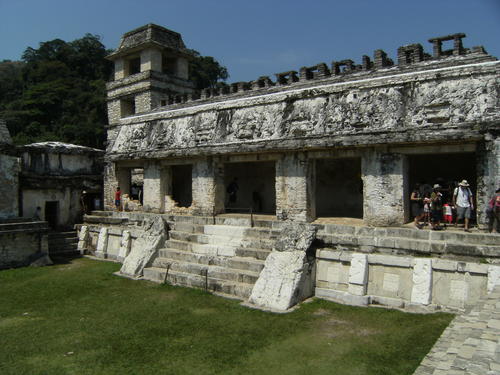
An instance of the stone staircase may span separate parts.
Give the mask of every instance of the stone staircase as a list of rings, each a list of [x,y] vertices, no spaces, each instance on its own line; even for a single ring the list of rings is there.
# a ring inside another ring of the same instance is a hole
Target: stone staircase
[[[218,218],[215,224],[199,224],[200,220],[191,222],[181,222],[178,217],[170,232],[170,238],[166,242],[166,247],[160,251],[152,266],[144,270],[144,278],[156,282],[168,282],[173,284],[199,288],[244,299],[248,298],[264,264],[265,259],[270,252],[279,233],[277,230],[270,228],[267,222],[257,223],[255,227],[243,226],[243,222]]]
[[[49,232],[48,237],[48,241],[49,255],[78,255],[79,251],[77,250],[78,238],[76,231],[67,231],[63,232]]]

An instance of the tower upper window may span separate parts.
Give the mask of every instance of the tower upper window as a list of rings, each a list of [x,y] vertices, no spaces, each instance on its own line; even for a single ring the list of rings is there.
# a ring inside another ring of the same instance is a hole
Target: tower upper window
[[[126,60],[125,71],[125,76],[128,76],[139,73],[141,70],[141,61],[140,57],[135,57]]]

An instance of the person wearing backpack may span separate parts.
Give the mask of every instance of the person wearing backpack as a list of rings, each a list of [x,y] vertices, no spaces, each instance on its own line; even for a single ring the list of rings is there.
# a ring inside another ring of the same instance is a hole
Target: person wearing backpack
[[[472,193],[469,187],[467,180],[462,180],[457,188],[455,188],[453,195],[453,204],[456,208],[457,214],[455,225],[456,227],[459,220],[464,219],[464,231],[470,232],[469,226],[469,222],[472,217],[472,210],[474,210]]]

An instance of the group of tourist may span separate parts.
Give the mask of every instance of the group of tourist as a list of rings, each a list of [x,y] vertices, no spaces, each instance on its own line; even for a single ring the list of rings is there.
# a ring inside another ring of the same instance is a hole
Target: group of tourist
[[[416,184],[410,196],[411,204],[411,210],[414,217],[414,224],[416,228],[421,229],[427,225],[433,230],[440,230],[448,224],[454,224],[456,227],[460,221],[464,220],[464,231],[470,232],[470,223],[474,209],[473,195],[467,180],[463,180],[457,184],[451,183],[447,186],[442,186],[438,183],[434,184],[432,188],[428,185]],[[500,188],[495,193],[495,194],[489,202],[486,211],[488,218],[488,228],[489,232],[495,231],[500,233]]]

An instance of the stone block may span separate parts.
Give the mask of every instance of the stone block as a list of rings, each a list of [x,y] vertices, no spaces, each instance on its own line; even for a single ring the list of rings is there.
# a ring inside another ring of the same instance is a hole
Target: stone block
[[[487,275],[488,273],[488,265],[486,264],[482,264],[467,262],[465,265],[464,272],[466,272],[478,274],[482,274]]]
[[[467,300],[468,296],[468,292],[469,286],[467,282],[463,280],[451,280],[450,283],[450,289],[449,293],[450,299],[460,304],[464,304]]]
[[[400,277],[398,274],[388,273],[384,273],[383,281],[382,286],[383,290],[396,293],[399,291],[400,285]]]
[[[430,304],[432,297],[432,267],[434,261],[428,258],[418,258],[414,260],[414,264],[412,280],[413,280],[413,285],[411,297],[411,302],[426,305]]]
[[[366,295],[366,285],[363,285],[349,284],[348,289],[348,293],[349,293],[356,296],[362,296]]]
[[[279,310],[283,311],[288,309],[304,298],[302,289],[307,289],[306,284],[311,283],[311,268],[308,263],[306,253],[302,251],[284,251],[282,252],[274,251],[270,253],[265,262],[264,268],[254,286],[250,297],[249,302],[258,306],[275,310]]]
[[[370,302],[370,296],[365,296],[353,295],[349,293],[341,291],[337,291],[332,289],[320,288],[315,288],[315,297],[331,300],[335,302],[356,306],[367,306]]]
[[[368,258],[366,254],[357,253],[353,253],[351,263],[349,274],[349,283],[352,284],[362,285],[365,286],[367,281],[368,267]]]
[[[131,249],[131,244],[132,242],[131,235],[130,231],[126,230],[122,231],[122,236],[120,244],[119,252],[117,256],[117,260],[120,262],[124,262],[123,261],[128,255]]]
[[[403,299],[380,296],[370,296],[370,300],[371,304],[375,305],[379,305],[386,306],[392,308],[404,308],[405,306],[405,302]]]
[[[412,258],[407,257],[395,256],[375,254],[369,254],[368,257],[368,262],[371,264],[381,264],[379,265],[398,267],[408,268],[412,267]]]
[[[107,254],[108,238],[108,228],[105,227],[100,229],[99,234],[97,245],[97,247],[95,255],[98,257],[105,258]]]
[[[89,235],[89,230],[88,226],[84,225],[80,227],[79,235],[78,236],[79,240],[78,241],[77,249],[82,255],[88,247]]]
[[[440,259],[434,259],[432,263],[432,268],[436,270],[448,271],[455,272],[457,271],[458,263],[455,261]],[[415,259],[415,264],[416,262],[419,259]]]
[[[342,253],[341,251],[327,250],[317,250],[317,258],[320,259],[334,260],[339,261]]]
[[[491,293],[496,286],[500,284],[500,266],[494,265],[489,265],[488,270],[487,289],[488,293]]]

